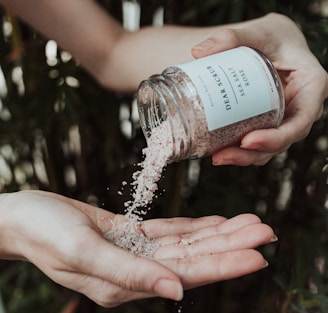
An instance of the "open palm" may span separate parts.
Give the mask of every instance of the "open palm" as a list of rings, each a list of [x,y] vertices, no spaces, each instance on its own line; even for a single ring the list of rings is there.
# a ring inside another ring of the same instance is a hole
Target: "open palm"
[[[144,221],[137,225],[136,231],[159,246],[151,258],[137,256],[118,247],[104,237],[118,225],[126,223],[126,218],[81,202],[52,193],[37,191],[24,191],[15,193],[1,195],[0,208],[2,212],[6,211],[1,222],[2,235],[0,241],[0,251],[3,258],[20,259],[32,262],[48,276],[59,284],[84,294],[102,306],[112,307],[131,300],[157,296],[180,300],[183,295],[183,290],[244,275],[261,269],[267,265],[261,254],[255,250],[259,245],[266,244],[276,240],[274,233],[270,227],[262,223],[256,215],[248,214],[240,215],[230,219],[218,216],[212,216],[193,219],[188,218],[157,219]]]

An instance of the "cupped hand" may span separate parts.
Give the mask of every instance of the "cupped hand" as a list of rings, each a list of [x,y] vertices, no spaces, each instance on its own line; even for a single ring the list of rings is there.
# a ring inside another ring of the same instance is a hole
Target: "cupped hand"
[[[235,278],[260,270],[268,265],[266,261],[263,257],[256,249],[258,246],[274,242],[278,240],[272,229],[267,225],[262,223],[258,217],[252,214],[242,214],[229,219],[219,216],[208,216],[196,219],[188,218],[157,219],[144,222],[142,226],[145,233],[148,237],[156,239],[161,245],[154,254],[154,259],[165,265],[172,270],[178,275],[182,282],[184,289],[188,289],[215,282]]]
[[[125,218],[87,204],[52,193],[37,191],[25,191],[16,193],[0,195],[0,210],[2,218],[0,222],[1,237],[0,242],[0,254],[2,258],[27,260],[34,264],[55,282],[85,295],[100,305],[107,307],[113,307],[132,300],[157,296],[178,300],[182,298],[184,289],[233,278],[259,270],[266,266],[266,262],[256,248],[260,245],[269,243],[277,239],[270,227],[262,223],[256,216],[249,214],[242,215],[229,219],[217,216],[204,217],[196,219],[188,218],[157,219],[142,222],[135,230],[141,231],[143,235],[158,243],[159,247],[155,252],[152,259],[137,256],[123,250],[104,238],[105,234],[112,230],[118,219],[125,223]]]
[[[311,52],[303,35],[294,22],[282,15],[271,13],[261,18],[237,24],[221,27],[209,38],[195,46],[192,51],[194,57],[198,58],[240,46],[249,46],[258,49],[268,56],[273,63],[278,72],[283,84],[286,103],[286,111],[282,125],[276,129],[257,130],[248,134],[243,138],[239,147],[232,147],[219,151],[212,156],[213,165],[233,164],[238,165],[262,165],[267,163],[273,156],[286,150],[294,143],[306,137],[310,131],[314,122],[322,116],[323,104],[328,95],[328,75]]]

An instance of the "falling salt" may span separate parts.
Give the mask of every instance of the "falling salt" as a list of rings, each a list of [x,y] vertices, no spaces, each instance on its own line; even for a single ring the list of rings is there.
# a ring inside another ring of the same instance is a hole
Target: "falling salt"
[[[126,221],[122,223],[113,223],[110,231],[105,234],[106,239],[112,242],[119,247],[124,249],[138,256],[152,258],[154,253],[160,246],[158,242],[151,238],[149,238],[143,233],[141,221],[148,211],[158,189],[157,183],[161,178],[163,170],[167,165],[172,153],[172,135],[170,137],[169,126],[166,122],[153,131],[151,138],[147,142],[147,147],[143,150],[144,160],[137,165],[141,168],[132,174],[133,180],[131,184],[132,190],[132,199],[124,203],[126,214],[125,213]]]
[[[182,305],[178,304],[176,301],[174,305],[177,307],[177,313],[182,313]]]

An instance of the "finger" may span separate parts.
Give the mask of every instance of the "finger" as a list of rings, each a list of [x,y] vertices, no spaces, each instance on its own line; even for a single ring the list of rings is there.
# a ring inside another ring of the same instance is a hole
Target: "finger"
[[[63,245],[64,250],[60,255],[67,255],[71,271],[77,271],[92,276],[97,277],[131,291],[144,292],[171,299],[181,299],[183,292],[179,278],[171,271],[167,268],[150,259],[138,257],[119,248],[107,241],[99,234],[87,228],[79,231],[79,241],[75,238],[70,242],[69,237]],[[87,250],[86,248],[86,242],[89,242]]]
[[[276,154],[288,149],[290,145],[303,139],[308,135],[315,120],[317,115],[307,113],[306,106],[305,104],[302,109],[298,110],[295,106],[294,109],[297,112],[286,112],[286,117],[280,127],[276,129],[255,130],[244,137],[241,142],[241,148],[249,150],[255,150],[259,152]],[[290,104],[292,107],[293,103]]]
[[[157,249],[154,256],[156,259],[169,258],[186,258],[194,256],[217,254],[245,249],[255,248],[261,245],[271,242],[276,238],[272,230],[268,225],[262,224],[254,224],[230,233],[221,234],[203,238],[198,240],[184,240],[179,242],[179,243],[163,245]]]
[[[193,232],[205,228],[210,227],[214,225],[219,225],[227,220],[225,217],[217,216],[206,216],[199,218],[187,218],[181,217],[165,219],[157,219],[145,221],[142,224],[142,228],[146,236],[150,238],[157,238],[165,236],[187,233]]]
[[[322,71],[318,71],[314,70],[315,66],[311,65],[305,75],[305,70],[289,74],[290,78],[285,78],[286,82],[285,94],[287,102],[283,123],[276,129],[257,130],[249,133],[242,139],[241,146],[246,149],[272,153],[277,153],[286,150],[292,143],[300,141],[307,136],[311,129],[314,122],[321,117],[323,110],[323,102],[325,98],[328,75]],[[313,84],[314,81],[323,83],[321,85]],[[301,80],[294,78],[299,76],[304,79]]]
[[[271,14],[266,15],[266,16],[234,25],[220,28],[207,39],[193,47],[192,53],[195,58],[203,57],[211,54],[238,47],[244,45],[257,48],[267,55],[272,61],[275,61],[277,52],[279,50],[281,43],[281,38],[272,32],[269,25],[278,25],[285,31],[289,31],[291,35],[289,39],[287,35],[288,41],[284,42],[285,45],[292,41],[296,42],[298,47],[301,46],[303,49],[307,47],[306,41],[303,35],[292,21],[283,15]],[[268,35],[269,34],[270,39],[268,42]]]
[[[280,153],[288,149],[291,143],[297,141],[295,134],[289,134],[285,132],[284,126],[279,127],[281,128],[275,129],[255,130],[248,134],[242,139],[240,147],[244,149],[254,151],[254,156],[257,151],[259,156],[267,157],[271,157],[275,154]],[[293,127],[296,125],[292,125]]]
[[[158,261],[174,271],[181,278],[184,288],[188,289],[211,283],[239,277],[259,270],[267,266],[267,263],[259,252],[254,250],[243,250],[239,251],[236,251],[219,254],[200,256],[196,256],[184,259],[166,259]]]
[[[249,225],[262,223],[261,221],[256,215],[252,214],[241,214],[226,220],[218,224],[211,226],[201,228],[194,231],[177,233],[176,235],[164,236],[156,240],[162,245],[167,245],[181,243],[185,242],[186,243],[193,241],[202,239],[208,237],[235,231]]]
[[[83,294],[96,303],[104,307],[111,308],[115,307],[127,302],[140,299],[144,299],[154,297],[154,294],[145,293],[141,292],[135,292],[122,288],[121,286],[115,285],[97,277],[89,276],[80,273],[63,271],[56,274],[57,282],[66,287]]]
[[[228,164],[243,165],[243,166],[252,164],[259,165],[264,165],[276,154],[286,151],[290,145],[301,140],[307,136],[310,131],[317,114],[315,116],[312,111],[311,114],[307,114],[305,107],[301,110],[296,110],[297,113],[290,112],[288,117],[288,111],[286,117],[280,127],[276,129],[275,128],[255,130],[244,136],[239,147],[233,147],[222,150],[213,155],[212,159],[214,165],[226,165]],[[293,102],[289,105],[293,106]]]
[[[273,153],[269,153],[252,150],[248,150],[238,147],[229,147],[218,152],[212,155],[212,161],[213,165],[217,166],[224,165],[230,165],[247,166],[252,164],[260,166],[266,164],[274,155]]]
[[[261,223],[261,220],[257,215],[249,213],[243,213],[245,214],[240,214],[228,219],[223,223],[219,225],[218,226],[218,230],[220,234],[232,232],[240,229],[250,225],[259,224]]]
[[[198,58],[206,56],[223,51],[237,47],[241,44],[235,31],[231,29],[227,28],[222,28],[217,31],[211,36],[206,39],[193,47],[192,52],[193,57]]]
[[[265,32],[258,31],[255,20],[251,23],[246,23],[248,24],[246,29],[241,27],[237,28],[233,28],[225,27],[220,28],[209,37],[203,41],[199,43],[192,48],[192,55],[196,58],[198,58],[217,53],[230,49],[245,45],[252,47],[255,47],[265,53],[271,54],[273,50],[277,50],[271,47],[267,48],[267,33]]]

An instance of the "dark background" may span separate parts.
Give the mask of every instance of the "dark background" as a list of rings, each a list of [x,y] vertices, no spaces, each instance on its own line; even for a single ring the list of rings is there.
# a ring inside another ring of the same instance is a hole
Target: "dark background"
[[[272,226],[279,238],[279,242],[259,249],[271,265],[264,270],[244,277],[199,288],[186,292],[184,300],[178,303],[161,299],[144,300],[126,304],[114,309],[103,309],[82,296],[55,284],[30,263],[0,261],[0,288],[7,313],[55,313],[96,313],[100,312],[157,313],[256,313],[328,312],[327,229],[328,223],[327,184],[328,127],[326,111],[306,139],[298,143],[263,167],[212,167],[210,158],[194,161],[186,161],[169,165],[160,184],[165,191],[155,202],[153,208],[147,217],[199,216],[217,214],[229,217],[245,212],[256,213],[266,223]],[[44,52],[47,41],[6,11],[0,11],[3,25],[12,25],[12,35],[6,34],[5,27],[0,27],[0,63],[7,89],[0,88],[0,188],[1,192],[10,192],[28,188],[40,188],[92,203],[115,212],[121,212],[128,194],[118,195],[123,180],[130,181],[137,162],[141,160],[141,150],[145,145],[144,137],[132,113],[132,97],[111,92],[102,88],[73,60],[64,61],[59,50],[53,63],[48,63]],[[278,1],[208,0],[197,1],[187,0],[146,0],[141,2],[141,25],[151,24],[153,12],[160,6],[165,6],[165,22],[186,25],[215,25],[258,17],[273,11],[286,14],[300,25],[313,52],[327,70],[328,20],[314,10],[328,1],[282,0]],[[122,1],[99,0],[117,19],[122,17]],[[131,133],[127,136],[122,130],[122,125],[130,125]],[[75,311],[66,305],[77,303]]]

